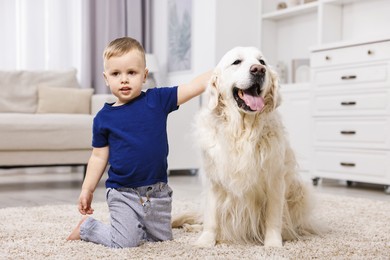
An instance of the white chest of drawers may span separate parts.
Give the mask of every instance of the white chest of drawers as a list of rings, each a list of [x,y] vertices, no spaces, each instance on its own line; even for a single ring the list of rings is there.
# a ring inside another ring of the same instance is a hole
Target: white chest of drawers
[[[311,54],[312,80],[313,88],[311,92],[312,134],[313,145],[311,159],[311,171],[314,185],[318,182],[319,178],[328,178],[346,180],[348,184],[355,182],[362,182],[384,184],[386,192],[390,192],[390,59],[390,38],[379,41],[362,43],[354,45],[341,45],[330,48],[313,50]]]

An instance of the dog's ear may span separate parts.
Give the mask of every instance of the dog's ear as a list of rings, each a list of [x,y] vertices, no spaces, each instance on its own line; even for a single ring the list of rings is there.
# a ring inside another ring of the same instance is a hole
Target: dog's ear
[[[273,109],[276,109],[281,103],[281,98],[279,94],[279,81],[277,73],[275,71],[271,70],[271,79],[272,83],[271,92],[273,98],[272,103],[273,101]]]
[[[208,85],[207,90],[209,97],[208,109],[212,110],[216,108],[218,104],[219,95],[218,88],[218,76],[216,72],[214,72],[210,81]]]

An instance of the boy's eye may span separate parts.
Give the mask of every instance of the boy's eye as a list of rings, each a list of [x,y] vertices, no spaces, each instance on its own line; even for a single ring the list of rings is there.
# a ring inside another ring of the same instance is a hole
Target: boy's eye
[[[118,76],[120,74],[118,72],[114,72],[113,71],[112,76]]]

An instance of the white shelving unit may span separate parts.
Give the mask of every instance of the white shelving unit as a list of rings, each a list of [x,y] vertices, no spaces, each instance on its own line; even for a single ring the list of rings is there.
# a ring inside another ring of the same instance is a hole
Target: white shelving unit
[[[314,185],[318,182],[319,178],[328,178],[346,180],[349,186],[354,182],[363,182],[383,184],[386,192],[390,194],[390,76],[390,37],[379,40],[350,45],[341,44],[332,48],[316,49],[311,53],[312,75],[312,125],[313,139],[311,172]]]
[[[390,21],[389,17],[390,9],[390,1],[386,0],[319,0],[312,2],[295,6],[280,10],[276,10],[277,3],[283,1],[272,1],[262,0],[261,35],[261,49],[267,58],[269,63],[275,65],[279,62],[283,63],[287,66],[288,83],[292,83],[292,68],[291,64],[293,59],[309,59],[310,55],[310,49],[314,47],[343,42],[364,41],[368,41],[379,38],[384,38],[390,34]]]
[[[313,142],[312,138],[314,130],[312,126],[313,120],[311,98],[313,90],[312,81],[296,83],[292,81],[292,64],[294,59],[310,59],[311,53],[314,49],[326,49],[345,44],[349,46],[388,37],[390,36],[390,1],[386,0],[320,0],[291,7],[277,11],[277,4],[284,0],[276,1],[262,0],[261,13],[261,49],[269,64],[275,65],[282,62],[287,69],[287,81],[281,84],[282,104],[280,109],[292,146],[296,153],[301,170],[306,176],[311,176],[310,170],[313,162],[312,153]]]

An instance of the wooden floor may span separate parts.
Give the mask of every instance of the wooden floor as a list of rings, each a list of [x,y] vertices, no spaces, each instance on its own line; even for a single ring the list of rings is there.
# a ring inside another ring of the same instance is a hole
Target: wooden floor
[[[72,204],[76,205],[82,183],[83,174],[82,169],[66,167],[58,169],[44,169],[37,168],[29,171],[13,169],[9,170],[0,170],[0,208],[11,207],[27,207],[45,205]],[[315,189],[318,192],[373,199],[375,200],[390,201],[390,195],[384,194],[382,185],[363,184],[359,183],[348,187],[344,182],[332,180],[322,180]],[[196,176],[171,174],[169,177],[169,183],[174,192],[174,197],[188,199],[199,198],[201,191],[200,179]],[[94,201],[105,201],[104,175],[94,195]]]

